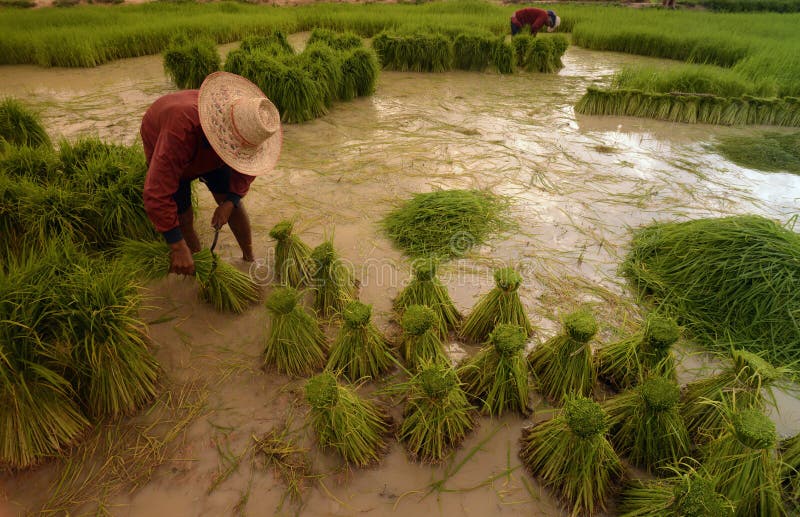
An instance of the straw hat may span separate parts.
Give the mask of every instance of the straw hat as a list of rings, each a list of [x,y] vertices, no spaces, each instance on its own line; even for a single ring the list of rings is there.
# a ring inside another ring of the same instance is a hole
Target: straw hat
[[[561,21],[560,17],[555,14],[552,10],[548,10],[547,12],[550,19],[550,24],[547,28],[547,32],[552,32],[560,25]]]
[[[199,117],[202,128],[213,149],[226,164],[241,173],[253,176],[262,175],[274,169],[279,157],[282,144],[282,131],[279,112],[275,106],[255,84],[240,76],[225,72],[216,72],[207,76],[200,88],[198,102]]]

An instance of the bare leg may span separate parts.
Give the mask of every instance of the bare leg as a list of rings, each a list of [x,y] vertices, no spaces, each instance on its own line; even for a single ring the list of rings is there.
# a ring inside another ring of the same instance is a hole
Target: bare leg
[[[235,238],[242,252],[242,259],[251,263],[254,259],[252,244],[252,235],[249,217],[244,205],[243,200],[240,199],[239,206],[234,208],[229,219],[228,223]],[[218,205],[224,203],[227,196],[223,194],[212,193]]]
[[[179,222],[182,234],[190,250],[194,253],[198,252],[201,248],[199,239],[193,224],[193,211],[191,208],[183,213],[178,215]]]

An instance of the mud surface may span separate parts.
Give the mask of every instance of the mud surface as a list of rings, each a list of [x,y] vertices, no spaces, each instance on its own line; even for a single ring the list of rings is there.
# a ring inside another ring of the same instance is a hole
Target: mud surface
[[[252,270],[268,285],[271,274],[268,229],[280,219],[295,218],[302,237],[313,246],[331,234],[338,250],[352,265],[361,282],[361,299],[374,305],[376,323],[390,335],[398,331],[390,313],[391,301],[409,278],[410,263],[379,233],[377,223],[394,205],[417,192],[441,188],[485,188],[514,197],[513,213],[522,230],[501,237],[443,268],[441,275],[460,309],[467,313],[478,297],[492,287],[491,269],[503,264],[518,266],[527,280],[520,293],[538,330],[529,347],[553,335],[560,315],[584,302],[592,303],[602,322],[601,342],[614,338],[616,328],[630,329],[637,312],[616,271],[629,243],[629,229],[657,220],[754,212],[785,221],[796,211],[800,190],[800,176],[761,173],[739,167],[705,149],[717,136],[753,130],[671,124],[642,119],[576,117],[572,107],[592,82],[607,83],[619,66],[644,60],[630,56],[571,48],[564,57],[565,69],[557,75],[517,74],[512,76],[459,72],[439,74],[382,73],[375,96],[335,105],[328,116],[306,124],[285,126],[283,152],[275,174],[256,180],[246,201],[253,222],[258,261]],[[143,314],[164,372],[165,394],[195,385],[204,403],[152,472],[143,478],[124,477],[105,492],[91,490],[72,514],[97,510],[120,516],[249,514],[296,513],[298,505],[283,501],[284,485],[251,455],[252,438],[288,421],[300,443],[310,446],[316,478],[309,480],[301,513],[308,515],[560,515],[556,501],[522,470],[516,456],[520,428],[531,421],[517,417],[480,421],[480,426],[449,463],[435,468],[411,463],[395,441],[385,461],[373,469],[344,472],[332,457],[315,451],[305,426],[302,383],[260,369],[267,316],[259,306],[237,317],[219,315],[197,300],[193,282],[176,277],[148,285],[149,307]],[[173,89],[163,74],[160,57],[128,59],[86,71],[4,66],[0,81],[0,95],[14,95],[41,109],[52,135],[71,139],[90,132],[126,144],[135,141],[141,116],[151,101]],[[54,479],[64,471],[52,464],[19,475],[2,477],[9,514],[36,512],[47,500],[53,509]],[[781,413],[774,415],[782,435],[800,430],[797,399],[780,396]],[[714,361],[685,344],[682,381],[707,373]],[[210,241],[211,197],[200,188],[202,238]],[[224,231],[221,240],[222,256],[242,267],[232,235]],[[475,351],[454,341],[449,345],[454,361]],[[534,420],[547,418],[546,406],[537,399]]]

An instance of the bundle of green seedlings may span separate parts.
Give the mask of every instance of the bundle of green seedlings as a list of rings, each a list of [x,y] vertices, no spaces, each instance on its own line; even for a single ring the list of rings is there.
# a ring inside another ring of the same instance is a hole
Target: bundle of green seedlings
[[[644,378],[650,375],[662,376],[675,379],[675,364],[671,346],[680,338],[680,330],[673,319],[652,313],[647,316],[644,326],[636,333],[629,337],[600,348],[594,354],[598,377],[619,391],[636,385]]]
[[[718,491],[736,505],[736,516],[747,517],[757,515],[782,516],[787,514],[783,504],[781,486],[781,465],[776,453],[777,437],[774,423],[758,409],[737,410],[730,406],[723,408],[726,413],[726,431],[703,449],[704,465],[711,477],[716,479]]]
[[[338,32],[328,29],[318,27],[313,29],[306,45],[312,45],[320,42],[335,50],[349,50],[363,46],[362,38],[358,35],[350,31]]]
[[[518,290],[522,282],[522,276],[512,268],[501,268],[494,272],[495,287],[478,301],[472,312],[465,320],[460,331],[460,336],[465,340],[472,343],[483,342],[497,325],[505,323],[520,326],[529,337],[533,334],[533,328],[519,296]]]
[[[386,439],[392,424],[388,415],[371,402],[360,398],[352,388],[339,385],[333,373],[326,371],[309,379],[305,387],[306,400],[310,406],[310,424],[316,434],[321,447],[334,449],[344,460],[348,466],[364,467],[378,462],[388,450]]]
[[[750,136],[724,136],[711,148],[726,158],[741,166],[764,171],[784,171],[800,175],[800,132],[790,133],[763,132]]]
[[[339,373],[349,380],[354,381],[364,378],[378,379],[382,373],[386,372],[394,363],[387,341],[371,321],[372,306],[364,304],[359,301],[351,301],[344,308],[342,315],[343,325],[331,349],[326,369]]]
[[[17,146],[30,146],[35,147],[40,146],[51,147],[51,141],[37,114],[19,101],[11,97],[5,97],[0,102],[0,142],[4,141]]]
[[[635,388],[614,397],[603,404],[603,408],[609,416],[610,432],[610,439],[617,453],[628,458],[631,463],[652,473],[663,474],[669,471],[663,469],[677,464],[683,457],[688,456],[692,445],[684,420],[679,411],[680,397],[680,389],[674,381],[660,377],[651,377]]]
[[[384,31],[373,38],[372,45],[378,56],[382,68],[389,70],[420,72],[442,72],[452,69],[454,57],[453,43],[446,35],[439,33],[424,32],[402,33],[391,31]]]
[[[487,343],[471,358],[465,361],[458,369],[458,374],[469,397],[481,405],[484,412],[494,416],[501,416],[504,411],[510,410],[525,415],[529,413],[529,399],[530,385],[524,351],[528,336],[522,327],[511,324],[498,324],[490,335]]]
[[[563,331],[532,350],[527,359],[538,386],[538,390],[553,403],[560,404],[570,395],[591,396],[596,380],[596,375],[590,343],[597,332],[598,326],[593,314],[586,308],[567,315],[563,320]]]
[[[776,405],[772,387],[790,372],[787,368],[776,368],[757,355],[746,351],[734,350],[732,354],[732,364],[713,376],[698,379],[685,385],[683,395],[683,414],[688,428],[695,441],[707,441],[716,437],[725,429],[725,416],[721,408],[729,404],[737,409],[764,408],[769,403]]]
[[[454,62],[454,68],[472,71],[483,71],[493,65],[499,72],[505,74],[514,72],[513,63],[513,50],[503,37],[499,37],[489,32],[462,32],[456,36],[453,42]]]
[[[209,39],[191,40],[185,36],[180,36],[175,38],[165,50],[163,54],[163,60],[164,70],[176,86],[181,89],[195,89],[200,87],[206,76],[221,69],[221,60],[214,41]]]
[[[267,297],[266,307],[270,317],[270,326],[266,341],[264,365],[276,368],[279,372],[293,376],[301,376],[310,375],[324,366],[327,347],[324,334],[314,316],[308,313],[300,302],[300,294],[296,289],[289,287],[278,287]]]
[[[400,356],[411,371],[418,371],[422,364],[430,362],[436,362],[449,365],[449,361],[445,353],[439,330],[440,326],[438,316],[434,310],[424,305],[409,305],[401,317],[401,323],[403,334],[400,346]]]
[[[435,260],[426,260],[422,259],[414,262],[414,275],[412,279],[394,301],[394,306],[397,311],[402,313],[405,309],[412,305],[423,305],[432,309],[436,312],[439,330],[442,338],[446,338],[449,332],[456,329],[462,317],[456,308],[446,288],[436,276],[437,264]]]
[[[407,400],[404,412],[404,420],[398,432],[398,438],[405,446],[412,458],[418,461],[434,463],[442,461],[452,450],[458,447],[476,423],[473,414],[474,407],[470,405],[460,385],[456,372],[450,365],[435,361],[423,363],[419,370],[407,383]]]
[[[325,241],[311,251],[312,277],[311,285],[315,295],[315,309],[325,317],[331,317],[341,313],[345,305],[356,298],[357,289],[353,273],[337,255],[331,241]]]
[[[298,237],[292,233],[294,224],[290,221],[284,220],[275,225],[269,232],[270,237],[276,240],[275,253],[275,272],[278,281],[288,286],[297,288],[308,283],[312,276],[311,257],[311,248]]]
[[[552,419],[523,429],[519,456],[523,464],[536,479],[545,487],[556,492],[563,502],[570,507],[572,516],[591,515],[600,510],[606,510],[624,472],[621,462],[605,435],[608,429],[607,417],[599,405],[588,398],[569,396],[565,402],[564,409]]]
[[[650,299],[659,306],[661,312],[675,315],[680,323],[702,344],[728,351],[731,345],[757,352],[765,352],[770,360],[777,364],[790,364],[800,359],[800,320],[793,316],[800,311],[800,235],[763,217],[751,215],[720,218],[698,219],[680,223],[659,223],[636,230],[631,248],[621,270],[641,297]]]
[[[782,473],[782,481],[786,492],[789,496],[796,508],[800,503],[800,433],[793,436],[782,441],[780,446]]]
[[[677,516],[694,517],[734,517],[734,507],[717,489],[718,481],[703,470],[689,469],[685,472],[679,472],[667,479],[642,482],[634,482],[623,492],[619,506],[620,517],[673,517]]]
[[[530,72],[553,73],[557,72],[564,67],[561,59],[570,44],[566,36],[559,34],[535,37],[528,34],[519,33],[512,38],[512,44],[515,56],[516,66]]]

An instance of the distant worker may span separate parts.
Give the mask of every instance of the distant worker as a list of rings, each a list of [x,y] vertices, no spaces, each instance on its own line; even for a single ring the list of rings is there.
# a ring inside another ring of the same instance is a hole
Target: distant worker
[[[224,72],[217,72],[208,76],[198,90],[185,90],[163,96],[155,101],[144,115],[141,126],[141,135],[148,167],[143,194],[145,211],[157,230],[162,233],[170,248],[171,272],[189,275],[195,273],[192,253],[200,251],[200,242],[194,228],[191,195],[191,182],[199,177],[218,203],[210,224],[216,228],[229,224],[242,252],[242,260],[253,261],[252,236],[249,218],[242,201],[255,177],[271,171],[278,160],[282,143],[282,132],[279,112],[256,85],[240,76]]]
[[[516,11],[512,16],[510,21],[511,25],[511,32],[512,36],[521,31],[523,27],[529,26],[531,33],[534,37],[543,26],[547,26],[547,32],[552,32],[560,25],[561,19],[551,10],[545,10],[537,8],[525,8]]]

